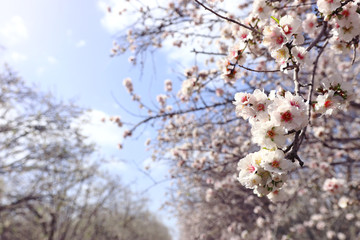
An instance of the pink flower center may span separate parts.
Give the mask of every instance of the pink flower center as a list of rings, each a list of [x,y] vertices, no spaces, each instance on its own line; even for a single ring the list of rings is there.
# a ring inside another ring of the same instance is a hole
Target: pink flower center
[[[282,36],[278,36],[276,40],[277,45],[278,44],[282,44],[284,41],[284,37]]]
[[[332,106],[332,101],[331,100],[327,100],[326,102],[325,100],[324,107],[326,108],[330,108],[328,107]]]
[[[271,164],[272,167],[275,168],[279,168],[280,166],[280,162],[278,160],[274,160]]]
[[[250,165],[247,170],[251,173],[253,173],[255,171],[255,167],[251,165]]]
[[[257,110],[260,111],[264,111],[265,108],[264,104],[260,104],[257,106]]]
[[[289,25],[285,25],[283,28],[284,33],[287,35],[292,33],[292,27]]]
[[[298,102],[294,101],[290,101],[291,106],[296,106],[294,107],[300,108],[300,106]]]
[[[350,13],[348,10],[344,10],[341,12],[341,16],[342,15],[345,17],[349,17]]]
[[[247,38],[247,34],[245,33],[244,32],[241,36],[242,39],[246,39]]]
[[[248,102],[248,96],[243,96],[241,100],[242,103],[246,102],[247,100]]]
[[[303,55],[300,53],[298,53],[297,56],[300,60],[303,60],[304,59],[304,55]]]
[[[288,109],[288,111],[281,113],[281,121],[288,122],[292,121],[293,117],[290,111]]]
[[[348,27],[342,27],[343,30],[345,34],[347,33],[351,33],[353,28],[352,26]]]
[[[307,25],[311,28],[313,28],[315,24],[312,22],[311,22]]]
[[[268,131],[267,132],[267,137],[268,137],[273,140],[273,139],[276,135],[275,131],[271,130],[270,130]]]

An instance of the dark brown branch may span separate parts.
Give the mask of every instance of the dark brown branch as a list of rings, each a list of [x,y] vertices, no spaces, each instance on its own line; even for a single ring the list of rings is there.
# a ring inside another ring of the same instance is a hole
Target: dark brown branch
[[[227,54],[223,53],[208,52],[202,51],[198,51],[195,49],[194,49],[190,52],[197,54],[213,55],[223,56],[227,56]]]
[[[249,68],[238,64],[238,66],[249,71],[262,73],[271,72],[280,72],[280,70],[259,70],[251,69]]]
[[[249,30],[258,34],[262,35],[262,33],[257,30],[256,29],[245,25],[237,21],[226,17],[219,14],[206,6],[202,3],[197,0],[194,0],[196,3],[200,5],[205,9],[209,11],[214,14],[220,18],[224,19],[228,21],[236,24]]]
[[[191,112],[195,112],[208,109],[217,107],[229,104],[230,103],[232,103],[232,100],[228,100],[226,101],[221,103],[217,103],[212,105],[189,109],[181,111],[176,111],[168,113],[161,114],[153,116],[151,116],[141,121],[134,126],[130,131],[130,133],[131,133],[136,130],[139,126],[148,122],[154,119],[162,118],[167,117],[171,117],[175,115],[180,115],[185,114]]]
[[[24,197],[15,201],[16,202],[13,202],[7,205],[0,205],[0,212],[6,210],[10,210],[23,203],[25,203],[32,200],[37,200],[41,198],[38,196],[27,196],[25,197]]]
[[[352,41],[353,50],[352,65],[355,63],[356,57],[356,51],[357,47],[356,47],[359,41],[359,35],[355,37]]]
[[[314,67],[312,73],[312,77],[309,90],[308,97],[308,119],[310,125],[311,123],[311,118],[312,100],[312,95],[314,87],[315,76],[319,59],[328,43],[328,41],[326,41],[323,46],[320,50],[318,55],[314,62]]]
[[[308,52],[318,43],[325,34],[327,29],[328,24],[325,20],[325,22],[323,22],[323,27],[321,31],[314,41],[310,44],[306,50]]]
[[[302,167],[304,164],[304,163],[300,158],[297,153],[300,146],[302,142],[304,137],[305,137],[306,127],[300,131],[298,131],[295,133],[295,137],[293,142],[284,152],[286,153],[285,158],[290,160],[294,163],[296,159],[298,161],[300,166]]]

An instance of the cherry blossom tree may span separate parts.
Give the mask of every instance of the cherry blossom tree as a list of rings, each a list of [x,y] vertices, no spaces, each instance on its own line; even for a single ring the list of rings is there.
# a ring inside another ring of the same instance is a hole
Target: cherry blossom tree
[[[112,50],[113,57],[129,50],[135,55],[129,59],[132,64],[141,63],[145,52],[163,48],[174,52],[185,51],[194,58],[195,64],[187,68],[173,80],[164,80],[165,93],[155,96],[159,106],[152,106],[137,94],[140,85],[128,78],[122,82],[132,98],[149,115],[130,125],[123,136],[129,137],[142,126],[151,123],[156,130],[156,136],[147,142],[155,160],[170,162],[171,170],[170,174],[177,186],[177,192],[169,202],[177,211],[181,228],[181,239],[354,239],[360,238],[360,187],[360,169],[359,152],[360,148],[359,93],[360,62],[358,57],[360,28],[356,26],[360,21],[360,1],[343,0],[249,1],[183,0],[152,3],[148,5],[144,2],[130,0],[130,8],[119,11],[136,14],[136,18],[125,33],[119,33]]]

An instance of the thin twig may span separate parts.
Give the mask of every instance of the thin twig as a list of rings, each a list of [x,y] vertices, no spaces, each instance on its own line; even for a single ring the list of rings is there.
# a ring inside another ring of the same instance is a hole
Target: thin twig
[[[323,27],[321,31],[314,41],[310,44],[306,50],[308,52],[320,41],[323,35],[325,35],[327,28],[328,24],[325,20],[325,22],[323,22]]]
[[[308,121],[310,125],[311,123],[311,115],[312,99],[312,95],[314,87],[315,76],[317,68],[318,62],[319,59],[324,50],[328,43],[328,39],[324,44],[320,50],[318,55],[315,61],[314,62],[314,67],[313,69],[311,82],[308,97],[308,101],[307,105],[308,109]]]
[[[199,111],[220,106],[226,105],[233,102],[231,101],[233,100],[227,100],[227,101],[219,103],[215,103],[215,104],[209,106],[205,106],[193,109],[191,109],[180,111],[176,111],[168,113],[161,114],[153,116],[151,116],[141,121],[134,126],[130,131],[131,132],[132,132],[141,125],[150,121],[154,119],[167,117],[170,116],[186,114],[186,113]]]
[[[249,68],[238,64],[238,66],[244,69],[254,72],[259,72],[263,73],[270,72],[280,72],[280,70],[259,70],[251,69]]]
[[[227,54],[223,53],[208,52],[202,51],[198,51],[195,49],[194,49],[190,52],[197,54],[213,55],[223,56],[227,56]]]
[[[298,161],[300,166],[302,167],[304,164],[304,163],[300,158],[297,153],[300,146],[302,142],[305,135],[306,127],[300,131],[297,131],[295,134],[294,140],[292,144],[290,150],[289,148],[285,150],[286,156],[285,157],[293,162],[296,160]],[[289,152],[286,153],[286,150],[287,151]]]
[[[355,62],[356,58],[356,52],[357,46],[356,48],[358,41],[359,43],[359,37],[358,35],[355,39],[354,37],[352,44],[353,42],[352,46],[353,44],[353,53],[352,62],[352,66]]]
[[[197,0],[194,0],[196,3],[200,5],[205,9],[209,11],[214,14],[220,18],[224,19],[228,21],[236,24],[249,30],[258,34],[262,35],[262,33],[255,29],[251,27],[245,25],[235,20],[231,19],[219,14],[206,6],[202,3]]]

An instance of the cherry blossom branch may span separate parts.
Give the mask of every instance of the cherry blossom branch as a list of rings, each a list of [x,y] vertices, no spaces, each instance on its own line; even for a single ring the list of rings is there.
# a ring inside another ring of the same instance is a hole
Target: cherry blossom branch
[[[326,141],[334,141],[339,142],[339,141],[343,142],[347,142],[358,141],[360,140],[360,137],[348,138],[334,138],[331,136],[329,137],[331,138]]]
[[[308,52],[318,43],[325,34],[328,26],[328,24],[325,20],[325,22],[323,22],[323,27],[321,31],[314,41],[310,44],[306,50]]]
[[[305,135],[306,127],[300,131],[298,131],[295,133],[295,137],[293,142],[284,152],[286,153],[285,158],[291,160],[293,163],[296,159],[298,161],[300,166],[302,167],[304,164],[304,163],[300,158],[297,153],[300,146]]]
[[[356,163],[360,164],[360,162],[359,162],[354,159],[350,157],[347,157],[346,161],[334,162],[333,162],[329,164],[333,166],[336,165],[353,165],[351,164]]]
[[[355,63],[356,57],[356,51],[357,47],[356,47],[359,41],[359,35],[355,37],[352,41],[353,50],[352,65]]]
[[[238,66],[246,70],[254,72],[259,72],[263,73],[270,72],[280,72],[280,70],[259,70],[251,69],[242,65],[237,64]]]
[[[310,87],[308,95],[308,119],[310,125],[311,123],[311,113],[312,99],[312,95],[314,87],[315,76],[319,59],[328,43],[328,39],[321,48],[318,55],[315,60],[314,63],[314,67],[312,73],[312,77],[310,85]]]
[[[357,145],[354,143],[355,146],[351,146],[347,147],[346,146],[342,147],[334,146],[329,144],[324,140],[317,138],[316,138],[318,141],[322,143],[322,145],[326,147],[331,149],[344,150],[360,150],[360,145]]]
[[[198,51],[195,49],[194,49],[190,52],[197,54],[212,55],[223,56],[227,56],[227,54],[223,53],[208,52],[202,51]]]
[[[237,21],[232,19],[219,14],[213,10],[209,8],[202,3],[197,0],[194,0],[196,3],[200,5],[205,9],[209,11],[214,14],[220,18],[224,19],[228,21],[236,24],[249,30],[258,34],[262,35],[262,33],[257,30],[256,29],[245,25]]]
[[[295,5],[285,6],[278,7],[274,7],[274,9],[278,10],[285,9],[296,8],[304,6],[309,6],[316,5],[316,3],[314,2],[310,3],[304,3]],[[270,2],[272,2],[271,0]]]
[[[138,123],[132,128],[129,131],[130,134],[134,131],[140,126],[154,119],[162,118],[167,117],[171,117],[175,115],[180,115],[185,114],[191,112],[195,112],[208,109],[226,105],[232,103],[233,101],[228,99],[227,101],[219,103],[215,103],[215,104],[197,108],[191,108],[186,110],[170,112],[170,113],[159,114],[154,116],[151,116],[143,120]]]
[[[293,75],[295,95],[298,96],[299,96],[300,86],[299,82],[299,78],[298,73],[299,75],[299,68],[297,64],[294,69],[294,75]]]
[[[332,16],[336,15],[343,10],[343,7],[350,2],[354,2],[354,0],[347,0],[343,2],[342,2],[340,7],[339,7],[328,16],[330,16],[329,20]]]
[[[317,37],[309,46],[306,50],[306,51],[310,51],[321,39],[322,37],[326,32],[328,26],[328,22],[326,21],[323,22],[323,27],[321,31]],[[349,2],[353,2],[353,0],[348,0],[344,2],[342,2],[340,7],[335,10],[330,16],[332,16],[336,14],[340,11],[341,11],[342,7],[349,3]]]

